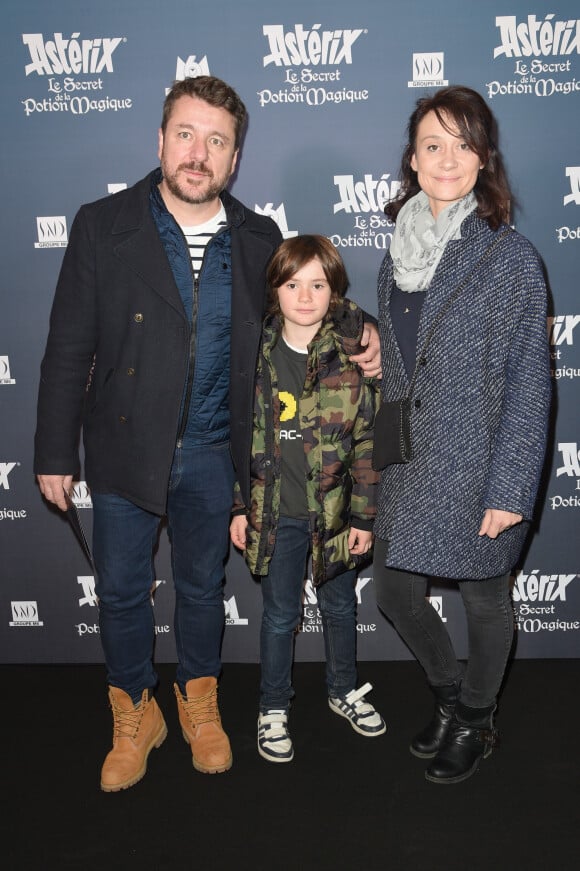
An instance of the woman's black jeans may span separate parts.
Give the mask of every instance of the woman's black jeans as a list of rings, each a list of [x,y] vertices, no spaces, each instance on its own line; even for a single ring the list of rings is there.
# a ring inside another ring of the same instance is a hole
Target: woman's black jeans
[[[480,709],[494,706],[502,681],[514,634],[514,619],[509,590],[509,574],[487,579],[457,581],[467,615],[468,637],[468,658],[465,673],[459,664],[448,633],[439,615],[426,599],[429,577],[385,567],[386,542],[376,538],[374,546],[374,583],[378,606],[391,622],[424,669],[430,686],[436,687],[461,682],[460,700],[464,706]]]

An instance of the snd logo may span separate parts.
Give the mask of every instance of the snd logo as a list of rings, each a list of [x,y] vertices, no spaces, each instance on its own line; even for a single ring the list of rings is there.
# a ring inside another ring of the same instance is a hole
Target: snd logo
[[[11,601],[12,621],[9,622],[10,627],[25,626],[29,627],[34,626],[44,626],[43,622],[39,620],[37,601]]]
[[[448,81],[444,79],[444,52],[432,52],[430,53],[413,53],[412,69],[413,75],[413,80],[408,82],[408,87],[419,87],[434,86],[439,87],[448,85]]]
[[[42,216],[36,218],[38,239],[34,246],[36,248],[59,247],[66,247],[68,242],[66,216]]]

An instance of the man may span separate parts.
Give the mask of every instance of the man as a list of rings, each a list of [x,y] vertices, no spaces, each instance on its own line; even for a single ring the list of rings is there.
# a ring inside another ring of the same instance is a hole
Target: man
[[[162,515],[167,515],[175,590],[175,637],[178,660],[175,688],[181,726],[191,748],[194,768],[207,773],[225,772],[233,764],[230,743],[222,727],[217,700],[221,639],[224,625],[223,584],[234,476],[249,499],[249,462],[251,439],[253,378],[266,295],[265,267],[282,238],[274,221],[251,212],[225,190],[235,166],[246,117],[244,104],[228,84],[214,77],[204,76],[176,82],[165,99],[158,151],[161,166],[131,188],[81,208],[75,218],[57,286],[39,392],[35,468],[43,497],[65,511],[65,494],[79,470],[77,441],[83,427],[86,481],[91,489],[94,513],[93,544],[100,625],[114,725],[113,748],[106,757],[101,774],[101,788],[108,792],[130,787],[144,776],[149,752],[162,743],[168,730],[153,694],[157,681],[153,663],[154,620],[150,593],[154,579],[152,553]],[[374,332],[368,349],[356,358],[369,374],[377,374],[377,340]]]

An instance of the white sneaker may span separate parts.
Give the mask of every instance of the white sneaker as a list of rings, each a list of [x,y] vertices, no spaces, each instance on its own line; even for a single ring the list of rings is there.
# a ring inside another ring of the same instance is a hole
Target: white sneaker
[[[294,753],[291,739],[287,728],[288,716],[284,710],[269,710],[264,713],[260,713],[258,719],[258,738],[257,743],[259,755],[271,762],[289,762],[293,759]]]
[[[360,689],[349,692],[344,698],[337,698],[329,697],[328,703],[331,710],[349,720],[353,729],[360,734],[369,737],[382,735],[386,730],[386,724],[381,716],[370,703],[366,702],[363,696],[372,689],[371,683],[365,683]]]

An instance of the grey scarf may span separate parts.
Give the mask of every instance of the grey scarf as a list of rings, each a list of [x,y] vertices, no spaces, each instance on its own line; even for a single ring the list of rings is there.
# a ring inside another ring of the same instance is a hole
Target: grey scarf
[[[460,226],[463,221],[478,205],[473,191],[443,210],[436,219],[432,215],[427,195],[422,191],[407,201],[398,214],[395,229],[390,247],[390,252],[394,266],[394,278],[397,285],[402,291],[409,292],[423,291],[429,288],[434,273],[448,241],[461,238]]]

